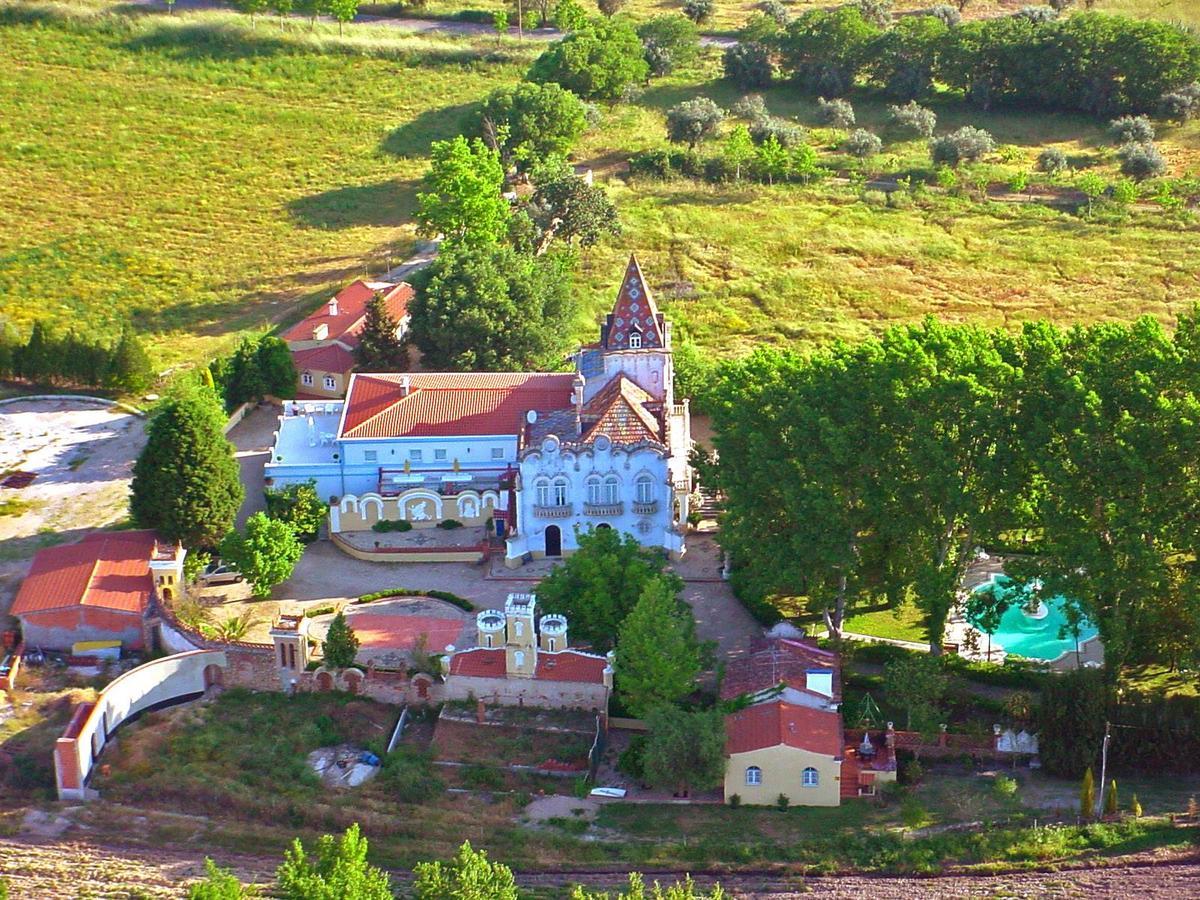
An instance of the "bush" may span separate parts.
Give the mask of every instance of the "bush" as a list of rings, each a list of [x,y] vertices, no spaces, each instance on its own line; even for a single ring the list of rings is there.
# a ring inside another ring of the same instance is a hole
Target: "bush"
[[[1102,738],[1110,697],[1102,673],[1090,670],[1075,670],[1048,680],[1044,686],[1038,713],[1039,753],[1045,772],[1061,777],[1078,778],[1095,762]]]
[[[1200,115],[1200,82],[1196,82],[1179,89],[1165,93],[1160,100],[1159,107],[1160,115],[1164,118],[1175,121],[1184,122]]]
[[[880,152],[882,148],[882,142],[879,137],[864,129],[858,129],[851,133],[843,145],[843,149],[852,155],[860,159],[872,156]]]
[[[597,0],[597,7],[602,14],[608,17],[614,16],[625,4],[625,0]]]
[[[777,608],[763,595],[747,583],[747,576],[744,570],[735,570],[731,576],[730,584],[735,596],[741,604],[760,625],[769,628],[780,622],[784,618]]]
[[[1058,12],[1050,6],[1040,5],[1029,5],[1019,9],[1013,16],[1017,18],[1025,19],[1035,24],[1042,24],[1054,21],[1058,18]]]
[[[693,148],[700,141],[714,133],[725,117],[725,113],[715,102],[708,98],[702,97],[680,103],[668,110],[666,118],[668,140],[679,143],[686,143]]]
[[[406,532],[413,529],[411,522],[404,520],[393,520],[381,519],[372,525],[372,530],[378,533],[395,532]]]
[[[854,125],[856,121],[855,113],[850,102],[844,99],[836,98],[830,101],[821,96],[817,101],[818,107],[818,118],[822,123],[838,128],[848,128]]]
[[[1124,145],[1132,143],[1149,143],[1153,141],[1156,135],[1153,123],[1145,116],[1125,116],[1115,119],[1110,122],[1108,131],[1114,142],[1119,145]]]
[[[920,762],[915,759],[910,759],[899,766],[897,782],[903,785],[915,785],[921,782],[925,774],[924,769]]]
[[[742,800],[740,794],[734,793],[729,798],[729,806],[736,809],[740,807]]]
[[[785,27],[788,23],[790,16],[788,9],[780,0],[764,0],[758,4],[758,9],[768,18],[772,20],[780,26]]]
[[[694,23],[699,24],[708,20],[711,16],[715,8],[715,0],[685,0],[683,7],[683,14]]]
[[[750,94],[742,97],[734,103],[730,110],[732,115],[755,122],[770,117],[763,97],[759,94]]]
[[[1058,148],[1051,147],[1043,150],[1038,156],[1037,165],[1039,170],[1048,174],[1056,175],[1066,170],[1069,164],[1066,154]]]
[[[929,11],[929,15],[941,22],[949,28],[955,27],[961,23],[962,16],[960,11],[954,6],[945,3],[933,6]]]
[[[987,131],[971,126],[965,126],[951,133],[934,139],[930,142],[931,157],[934,164],[955,167],[965,161],[973,161],[993,151],[996,146],[994,138]]]
[[[651,19],[638,26],[637,33],[645,49],[645,57],[653,75],[663,75],[694,60],[699,52],[699,39],[696,26],[684,17],[677,15],[663,15]]]
[[[1117,156],[1121,163],[1121,170],[1122,174],[1141,180],[1146,178],[1160,176],[1166,172],[1166,162],[1161,153],[1153,143],[1129,143],[1119,149]]]
[[[1004,797],[1010,797],[1015,796],[1019,785],[1015,779],[1007,776],[999,775],[994,779],[993,788],[997,795]]]
[[[864,20],[880,28],[887,28],[892,22],[892,0],[856,0],[855,4]]]
[[[777,117],[767,117],[754,121],[749,129],[752,140],[759,146],[774,138],[782,148],[790,148],[800,145],[805,140],[805,130],[796,123]]]
[[[468,612],[474,611],[476,606],[470,601],[453,593],[437,590],[426,590],[399,588],[377,591],[362,595],[355,600],[355,604],[365,604],[378,600],[401,596],[423,596],[448,602]]]
[[[739,42],[726,49],[723,56],[723,76],[744,90],[769,86],[773,80],[775,68],[770,49],[762,42]]]
[[[640,783],[644,777],[643,755],[646,743],[646,736],[639,734],[631,738],[629,745],[618,755],[617,770]]]
[[[634,155],[629,160],[629,166],[631,177],[646,177],[666,180],[678,174],[679,169],[675,162],[675,154],[668,150],[653,150]]]
[[[781,792],[777,797],[775,803],[776,807],[780,810],[786,811],[790,805],[790,798]]]
[[[937,117],[934,111],[918,104],[914,100],[902,105],[890,105],[888,109],[889,121],[893,128],[912,132],[922,137],[928,138],[932,136],[936,127]]]
[[[463,527],[463,523],[461,521],[453,519],[445,519],[438,523],[436,527],[446,530],[454,530]]]

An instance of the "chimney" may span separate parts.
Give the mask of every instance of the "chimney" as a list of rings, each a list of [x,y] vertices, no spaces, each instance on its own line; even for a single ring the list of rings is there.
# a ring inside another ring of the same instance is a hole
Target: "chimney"
[[[408,375],[404,375],[401,379],[400,384],[401,386],[402,396],[406,397],[409,395],[411,386],[411,380]]]
[[[585,380],[581,375],[577,375],[573,383],[574,390],[573,394],[574,406],[574,422],[576,435],[582,435],[582,415]]]
[[[338,302],[336,294],[329,300],[328,307],[328,315],[335,318],[338,314]]]
[[[318,323],[313,330],[313,339],[317,341],[322,341],[327,339],[329,331],[327,323]]]

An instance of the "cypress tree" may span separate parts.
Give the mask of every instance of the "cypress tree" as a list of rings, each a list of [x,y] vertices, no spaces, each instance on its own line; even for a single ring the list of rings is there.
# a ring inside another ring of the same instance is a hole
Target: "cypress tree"
[[[147,443],[134,466],[130,511],[135,522],[142,527],[155,529],[169,539],[180,540],[189,548],[214,548],[233,525],[244,495],[232,446],[223,434],[224,416],[211,394],[198,388],[164,401],[149,424]]]
[[[31,382],[47,384],[53,371],[54,342],[41,321],[36,321],[24,346],[20,348],[18,356],[17,374]]]
[[[1095,807],[1095,794],[1094,777],[1090,765],[1086,770],[1081,783],[1080,792],[1080,815],[1084,818],[1090,818],[1094,815]]]
[[[408,363],[407,347],[395,336],[399,324],[389,313],[382,294],[376,294],[367,305],[364,325],[359,337],[359,343],[354,352],[357,365],[364,370],[385,371],[402,371],[407,369]]]
[[[1112,816],[1117,814],[1119,809],[1118,794],[1117,783],[1115,779],[1111,779],[1109,789],[1105,797],[1104,807],[1103,811],[1105,816]]]
[[[122,330],[120,338],[113,350],[105,372],[105,383],[108,387],[129,392],[136,392],[146,389],[153,381],[154,375],[150,360],[141,342],[131,329],[127,327]]]
[[[347,622],[344,613],[339,611],[330,624],[323,646],[325,661],[328,666],[339,669],[348,667],[354,664],[360,644],[359,640]]]

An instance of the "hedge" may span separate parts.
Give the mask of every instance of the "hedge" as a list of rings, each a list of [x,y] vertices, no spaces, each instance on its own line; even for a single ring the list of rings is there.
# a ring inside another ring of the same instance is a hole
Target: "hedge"
[[[960,677],[980,684],[1038,692],[1044,688],[1047,679],[1055,677],[1034,663],[1011,658],[1001,664],[971,661],[954,653],[942,656],[943,664],[948,671]],[[882,664],[924,652],[884,643],[842,641],[842,656],[855,661]]]
[[[382,599],[400,596],[418,596],[441,600],[452,604],[468,612],[472,612],[476,609],[475,605],[467,599],[453,593],[439,590],[425,590],[402,588],[395,588],[362,595],[355,600],[355,604],[363,604]]]

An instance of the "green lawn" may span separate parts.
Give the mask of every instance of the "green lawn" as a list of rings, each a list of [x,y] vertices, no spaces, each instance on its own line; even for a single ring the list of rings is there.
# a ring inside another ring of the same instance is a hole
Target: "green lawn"
[[[913,603],[899,607],[864,613],[847,618],[843,625],[846,631],[878,637],[922,643],[928,640],[921,619],[921,613]]]

